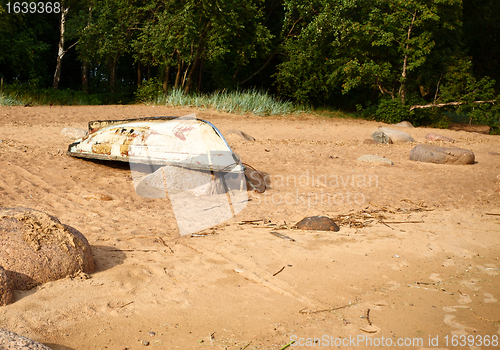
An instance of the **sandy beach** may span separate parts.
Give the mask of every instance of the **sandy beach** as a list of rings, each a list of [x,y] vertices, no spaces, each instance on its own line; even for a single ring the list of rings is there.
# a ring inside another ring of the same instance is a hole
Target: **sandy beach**
[[[365,120],[330,118],[311,115],[276,117],[228,114],[209,110],[135,105],[128,106],[0,107],[0,207],[25,207],[43,211],[82,232],[92,246],[96,270],[91,276],[54,281],[27,291],[15,291],[15,302],[0,308],[0,326],[45,344],[53,349],[215,349],[240,350],[297,348],[310,349],[379,348],[386,346],[409,349],[489,349],[500,342],[500,137],[473,132],[424,128],[396,128],[412,135],[415,143],[363,144],[376,128],[389,125]],[[191,113],[214,124],[225,136],[233,151],[265,177],[268,187],[265,193],[248,191],[248,204],[230,220],[192,235],[180,236],[169,199],[143,198],[135,193],[129,165],[72,158],[65,153],[73,139],[60,134],[63,128],[87,128],[88,121],[156,116],[183,116]],[[475,153],[475,165],[445,165],[409,161],[409,153],[418,143],[465,148]],[[303,218],[320,214],[338,221],[340,232],[300,231],[292,226]],[[368,153],[390,159],[395,165],[360,162],[355,159]],[[426,141],[425,136],[432,131],[457,140],[453,144]],[[256,138],[249,142],[234,134],[226,135],[230,129],[238,129]],[[279,239],[271,230],[293,239]]]

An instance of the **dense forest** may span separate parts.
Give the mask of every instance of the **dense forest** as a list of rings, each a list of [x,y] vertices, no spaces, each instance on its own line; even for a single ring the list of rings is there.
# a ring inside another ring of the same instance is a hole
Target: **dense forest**
[[[209,93],[213,91],[257,88],[294,103],[355,111],[388,121],[407,119],[419,124],[446,120],[447,113],[466,115],[471,120],[499,128],[497,100],[500,77],[500,0],[181,0],[64,0],[60,2],[9,2],[2,0],[0,7],[0,76],[2,84],[32,89],[69,89],[110,97],[103,102],[130,101],[143,89],[168,92],[176,89],[188,94],[192,92]]]

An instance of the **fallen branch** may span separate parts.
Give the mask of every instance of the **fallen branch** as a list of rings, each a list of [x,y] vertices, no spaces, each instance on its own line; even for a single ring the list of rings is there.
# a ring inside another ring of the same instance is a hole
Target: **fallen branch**
[[[485,213],[485,215],[498,216],[500,216],[500,213]]]
[[[391,222],[387,221],[383,222],[381,221],[382,223],[387,224],[398,224],[415,223],[424,223],[424,221],[422,220],[418,221],[393,221]]]
[[[296,241],[292,238],[277,232],[273,231],[270,232],[270,233],[275,236],[282,239],[289,240],[293,242],[294,242]]]
[[[273,277],[280,273],[281,272],[285,269],[285,267],[284,265],[281,269],[272,275]]]
[[[370,309],[367,309],[366,318],[368,322],[369,325],[372,326],[372,323],[369,318]]]
[[[439,107],[437,108],[448,106],[456,106],[464,104],[466,104],[469,102],[448,102],[446,103],[441,103],[437,104],[433,103],[425,105],[414,105],[410,107],[410,111],[414,110],[415,109],[421,109],[435,107]],[[473,103],[480,104],[487,103],[491,103],[495,104],[496,100],[490,100],[486,101],[473,101]]]
[[[379,206],[370,202],[369,203],[369,204],[379,208],[383,210],[384,211],[389,212],[395,214],[397,213],[384,207]]]
[[[380,220],[378,221],[383,224],[393,230],[395,229],[391,227],[384,222]]]
[[[304,314],[315,314],[319,313],[324,312],[334,311],[342,309],[355,305],[357,304],[354,304],[350,303],[342,306],[332,308],[316,310],[313,311],[305,309],[300,310],[299,313]]]

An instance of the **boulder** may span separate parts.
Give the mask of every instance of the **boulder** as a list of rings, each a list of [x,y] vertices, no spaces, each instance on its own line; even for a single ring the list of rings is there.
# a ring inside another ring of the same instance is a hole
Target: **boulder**
[[[0,266],[0,306],[3,306],[8,304],[12,302],[13,298],[13,294],[10,281],[6,273],[6,272],[2,266]]]
[[[378,156],[374,155],[364,155],[358,158],[357,157],[357,161],[370,162],[379,163],[383,163],[391,165],[395,165],[394,164],[391,160]]]
[[[432,163],[441,164],[454,164],[458,165],[463,164],[473,164],[475,160],[475,156],[473,152],[469,150],[458,148],[451,148],[443,147],[432,145],[418,145],[412,149],[410,153],[410,160]]]
[[[414,128],[414,127],[410,122],[406,121],[403,121],[396,124],[393,124],[393,126],[397,127],[401,127]]]
[[[2,328],[0,328],[0,349],[5,350],[51,350],[50,348],[40,343]]]
[[[94,263],[90,245],[84,236],[77,230],[69,226],[61,224],[58,219],[43,212],[26,208],[0,208],[0,265],[5,269],[6,275],[12,289],[26,290],[49,281],[53,281],[80,273],[92,273],[94,269]]]
[[[415,141],[412,136],[402,131],[388,128],[386,127],[380,127],[374,132],[382,132],[386,135],[391,139],[393,143],[402,142],[413,142]]]
[[[388,135],[381,131],[374,131],[371,136],[376,143],[379,143],[392,144],[393,142],[389,136]]]
[[[451,142],[455,142],[455,140],[439,134],[433,133],[428,133],[425,138],[430,141],[438,141]]]
[[[339,231],[340,229],[336,223],[331,219],[325,216],[313,216],[311,217],[306,217],[296,224],[296,228],[303,230],[328,231]]]

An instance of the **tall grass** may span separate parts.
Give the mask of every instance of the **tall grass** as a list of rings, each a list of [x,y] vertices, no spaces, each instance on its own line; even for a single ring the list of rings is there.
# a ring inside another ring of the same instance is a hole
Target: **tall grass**
[[[11,96],[7,95],[3,94],[5,93],[0,93],[0,106],[13,106],[22,105],[21,101]]]
[[[90,95],[81,91],[75,91],[68,89],[55,90],[51,88],[47,89],[39,89],[20,84],[6,85],[0,94],[0,105],[3,106],[28,105],[96,105],[101,104],[101,102],[97,95]]]
[[[252,113],[258,115],[281,115],[311,111],[309,107],[297,106],[288,101],[282,101],[270,95],[266,92],[254,89],[242,91],[241,90],[231,91],[219,91],[209,94],[202,94],[196,93],[184,94],[180,89],[173,89],[167,94],[158,94],[155,96],[142,99],[142,103],[171,106],[180,106],[202,108],[213,108],[221,112],[234,113]]]

